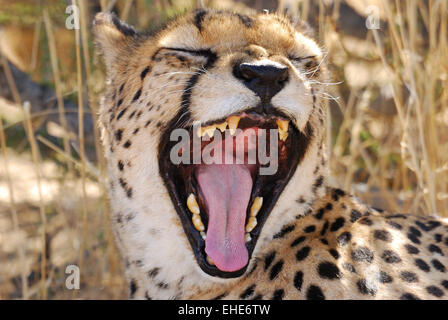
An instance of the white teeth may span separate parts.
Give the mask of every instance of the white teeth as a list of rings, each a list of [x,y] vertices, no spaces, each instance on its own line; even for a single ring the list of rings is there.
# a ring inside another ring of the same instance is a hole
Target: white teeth
[[[278,120],[276,121],[278,128],[279,136],[280,140],[285,141],[287,141],[286,140],[288,136],[289,121],[287,120]]]
[[[257,221],[256,217],[249,217],[249,219],[245,229],[246,229],[246,232],[251,232],[256,226],[257,225]]]
[[[205,228],[202,222],[200,215],[199,216],[200,210],[195,196],[191,193],[187,199],[187,206],[192,213],[193,213],[192,217],[192,221],[194,226],[197,230],[201,232],[205,230]]]
[[[252,217],[256,217],[258,213],[262,206],[263,202],[263,198],[261,197],[256,197],[254,200],[252,205],[250,209],[250,216]]]
[[[187,199],[187,205],[188,209],[195,215],[198,215],[200,212],[199,206],[197,202],[196,198],[194,194],[190,194]]]
[[[250,242],[252,239],[249,233],[245,233],[245,242]]]
[[[227,119],[227,121],[229,126],[230,134],[233,135],[235,134],[236,130],[238,127],[239,122],[241,118],[240,116],[232,116]]]
[[[207,134],[211,139],[211,136],[212,138],[216,129],[216,126],[211,125],[211,126],[206,127],[203,129],[206,135]]]
[[[207,255],[207,262],[211,265],[215,265],[212,259]]]
[[[228,124],[227,121],[224,122],[220,124],[217,124],[216,127],[217,128],[222,132],[224,132],[226,129]]]
[[[192,221],[194,226],[196,229],[197,230],[201,232],[205,230],[205,227],[203,223],[202,222],[201,218],[199,214],[194,214],[192,217]]]
[[[206,240],[206,233],[202,231],[201,233],[200,231],[200,234],[203,240]]]

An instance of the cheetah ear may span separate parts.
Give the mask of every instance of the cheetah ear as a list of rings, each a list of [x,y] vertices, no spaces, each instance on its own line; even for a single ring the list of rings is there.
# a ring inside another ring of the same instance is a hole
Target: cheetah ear
[[[129,56],[129,51],[132,50],[132,45],[135,41],[138,35],[134,28],[119,20],[117,16],[113,13],[107,12],[101,12],[96,15],[93,22],[92,30],[96,44],[100,52],[103,56],[106,65],[109,71],[110,71],[118,65],[120,65],[121,60],[126,63],[125,59]]]

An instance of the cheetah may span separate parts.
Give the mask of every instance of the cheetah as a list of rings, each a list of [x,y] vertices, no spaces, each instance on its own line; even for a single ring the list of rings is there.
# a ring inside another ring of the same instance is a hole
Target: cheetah
[[[325,147],[325,102],[322,98],[329,75],[321,49],[312,38],[305,24],[292,22],[283,15],[265,12],[245,15],[232,12],[201,9],[177,18],[155,34],[142,34],[110,13],[98,13],[92,26],[96,43],[107,70],[107,82],[99,119],[108,167],[112,230],[124,262],[132,299],[448,299],[448,222],[440,218],[383,212],[361,203],[347,192],[331,186]],[[265,139],[266,157],[250,162],[246,156],[255,149],[262,150],[253,143]],[[224,156],[242,146],[241,162],[220,162],[225,144]],[[206,152],[217,161],[206,162]],[[186,134],[187,142],[179,143]]]

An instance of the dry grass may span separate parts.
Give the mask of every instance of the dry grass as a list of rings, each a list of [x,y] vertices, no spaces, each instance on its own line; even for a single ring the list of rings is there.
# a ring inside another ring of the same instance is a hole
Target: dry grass
[[[70,134],[64,119],[69,110],[64,107],[63,97],[75,93],[79,123],[86,117],[92,117],[95,122],[100,93],[103,89],[104,77],[97,57],[93,54],[88,26],[91,14],[87,0],[73,0],[81,9],[81,29],[71,33],[73,52],[62,51],[58,45],[58,30],[64,27],[65,11],[58,16],[51,4],[33,9],[23,24],[30,24],[33,36],[30,61],[37,75],[55,88],[60,123],[50,130],[41,127],[32,106],[23,101],[2,57],[2,62],[14,99],[8,103],[9,112],[1,112],[0,131],[1,154],[0,189],[0,299],[16,298],[33,299],[119,299],[127,297],[121,261],[114,244],[108,222],[109,212],[106,193],[104,166],[97,130],[87,133],[81,124],[76,135]],[[295,3],[299,18],[308,17],[313,8],[318,10],[316,33],[328,53],[326,58],[332,67],[333,79],[328,85],[329,119],[327,125],[330,162],[335,184],[351,191],[375,206],[394,211],[448,216],[448,3],[444,1],[382,1],[380,30],[369,30],[363,38],[351,36],[339,27],[341,1],[318,1],[301,0],[285,1],[280,4]],[[198,5],[201,1],[171,1],[152,1],[148,10],[146,1],[118,1],[120,16],[142,28],[151,28],[189,5]],[[81,291],[70,291],[65,288],[65,269],[70,263],[81,267]],[[369,1],[349,0],[361,11]],[[7,17],[0,9],[0,18],[4,28],[9,28]],[[85,135],[95,135],[94,143],[87,144]],[[104,9],[116,1],[98,1]],[[60,132],[58,138],[52,137],[53,130]],[[30,1],[14,1],[16,6]],[[0,109],[8,107],[0,99]]]

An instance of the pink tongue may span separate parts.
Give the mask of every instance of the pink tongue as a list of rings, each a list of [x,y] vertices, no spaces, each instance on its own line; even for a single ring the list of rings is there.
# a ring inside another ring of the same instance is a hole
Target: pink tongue
[[[201,165],[197,172],[197,179],[202,193],[205,199],[208,212],[208,228],[206,236],[206,246],[205,251],[219,269],[228,272],[236,271],[244,267],[248,262],[248,252],[245,245],[245,222],[247,209],[253,184],[249,168],[244,165],[229,164],[223,165],[214,164],[212,165]]]

